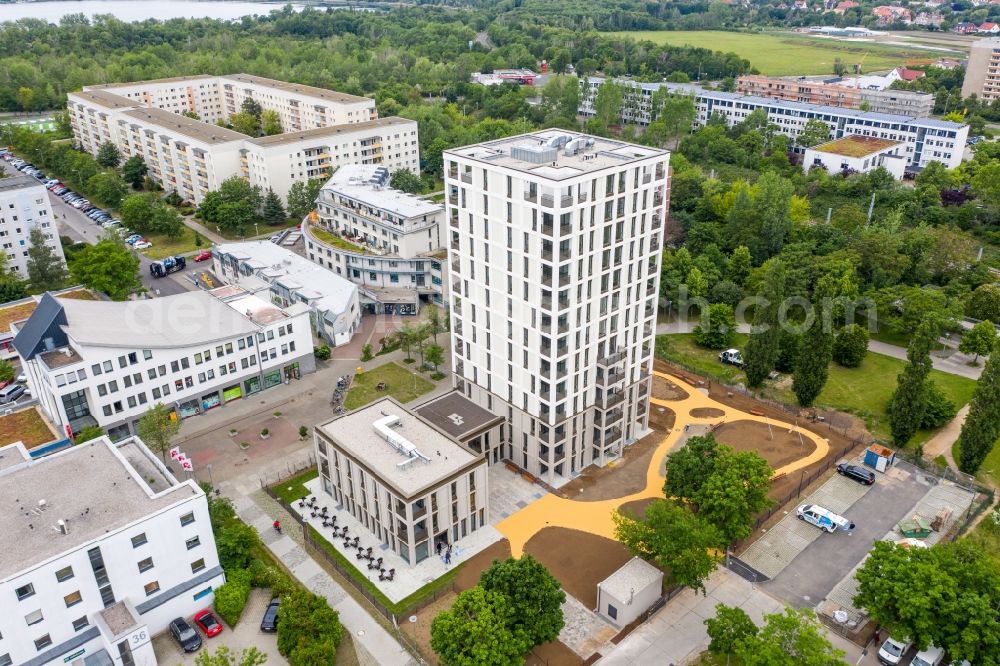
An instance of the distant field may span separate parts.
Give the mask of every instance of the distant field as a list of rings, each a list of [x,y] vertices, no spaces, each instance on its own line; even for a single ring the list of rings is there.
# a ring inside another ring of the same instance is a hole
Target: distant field
[[[835,61],[838,57],[848,68],[864,59],[863,68],[866,72],[885,70],[904,64],[923,64],[948,54],[942,51],[933,51],[905,46],[864,42],[853,42],[788,33],[745,33],[718,31],[637,31],[608,33],[617,36],[679,46],[687,45],[725,52],[732,52],[750,61],[751,65],[767,75],[832,74]]]

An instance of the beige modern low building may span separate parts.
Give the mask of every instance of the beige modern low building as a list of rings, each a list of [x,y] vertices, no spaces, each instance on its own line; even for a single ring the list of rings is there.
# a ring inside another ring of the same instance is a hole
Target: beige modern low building
[[[379,118],[373,100],[342,93],[243,74],[218,77],[188,77],[92,87],[68,95],[68,109],[77,144],[94,155],[103,143],[114,143],[126,157],[142,155],[151,176],[164,187],[197,204],[231,175],[239,175],[265,190],[270,188],[284,198],[293,183],[328,177],[336,167],[347,164],[383,165],[391,171],[402,168],[417,172],[420,164],[416,122],[398,117]],[[285,133],[254,138],[217,125],[216,121],[228,119],[250,97],[264,109],[277,112]],[[197,114],[197,119],[182,114]]]
[[[982,101],[991,102],[1000,98],[1000,37],[991,37],[978,40],[971,45],[969,59],[961,92],[964,99],[974,94]]]
[[[439,546],[452,544],[489,524],[487,458],[470,451],[453,436],[422,415],[410,411],[391,398],[387,397],[314,427],[314,437],[322,491],[334,499],[386,546],[413,566],[431,556]],[[495,438],[499,438],[500,421],[492,419],[486,430],[496,429]],[[455,419],[465,422],[462,410],[457,409]],[[474,410],[480,409],[463,399]]]

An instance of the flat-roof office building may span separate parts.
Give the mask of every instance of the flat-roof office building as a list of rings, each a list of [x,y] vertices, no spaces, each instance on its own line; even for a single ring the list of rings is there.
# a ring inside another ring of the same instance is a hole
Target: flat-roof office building
[[[665,214],[669,198],[668,153],[662,150],[557,130],[548,130],[448,150],[444,152],[451,286],[453,385],[471,400],[508,420],[511,435],[505,457],[548,483],[559,485],[590,464],[604,465],[622,454],[623,448],[648,433],[648,402]]]
[[[387,397],[316,426],[314,436],[322,491],[329,495],[377,538],[410,565],[418,564],[436,552],[439,545],[452,544],[489,524],[487,458],[468,449],[431,420],[409,410]],[[494,418],[483,423],[479,441],[501,439],[502,418]]]
[[[165,630],[172,618],[187,617],[212,604],[215,589],[226,580],[217,554],[205,493],[194,480],[178,481],[138,438],[114,444],[105,436],[35,460],[17,443],[0,449],[0,528],[7,542],[0,551],[0,595],[4,600],[0,623],[0,664],[23,666],[64,665],[157,664],[151,637]]]

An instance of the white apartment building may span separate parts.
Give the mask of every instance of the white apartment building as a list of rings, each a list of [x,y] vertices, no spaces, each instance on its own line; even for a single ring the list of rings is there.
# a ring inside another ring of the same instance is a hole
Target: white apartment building
[[[897,180],[901,180],[904,175],[905,162],[900,153],[903,147],[901,143],[889,140],[851,135],[809,148],[804,153],[802,168],[806,172],[818,166],[831,174],[839,174],[852,172],[867,173],[879,168],[884,168]]]
[[[390,550],[412,566],[435,554],[438,544],[452,544],[489,524],[488,460],[482,455],[475,455],[431,422],[408,410],[389,396],[314,427],[314,437],[322,490],[333,498]],[[499,431],[501,419],[495,419],[491,427]]]
[[[623,448],[648,433],[648,401],[664,222],[669,195],[667,151],[554,129],[444,151],[446,190],[458,195],[447,203],[451,284],[454,385],[474,402],[507,418],[512,436],[505,457],[551,484],[559,485],[590,464],[603,465],[621,455]]]
[[[307,86],[239,74],[221,77],[185,77],[133,83],[85,87],[83,91],[69,94],[67,105],[77,144],[94,155],[103,143],[110,142],[118,146],[124,157],[142,155],[153,178],[167,190],[176,191],[185,199],[198,203],[225,179],[238,174],[264,190],[270,188],[284,198],[293,183],[328,176],[338,165],[359,163],[383,165],[390,169],[420,170],[416,122],[396,117],[379,119],[373,100]],[[214,124],[237,112],[246,98],[254,98],[264,110],[277,111],[285,133],[263,137],[250,137]],[[183,112],[197,113],[199,120],[183,116]]]
[[[14,345],[34,395],[50,420],[71,434],[96,423],[116,441],[135,432],[135,423],[156,402],[169,406],[178,419],[191,417],[279,384],[294,380],[315,369],[309,307],[299,303],[283,309],[244,291],[228,286],[210,292],[198,291],[146,300],[121,302],[73,300],[45,294],[29,318],[17,327]]]
[[[316,214],[303,224],[307,257],[357,284],[361,292],[363,305],[367,313],[416,314],[423,301],[444,304],[446,296],[445,251],[442,244],[444,206],[389,187],[390,173],[385,167],[372,165],[347,165],[339,169],[322,188],[316,204]]]
[[[269,241],[250,241],[248,242],[220,244],[213,247],[213,273],[226,283],[255,294],[282,307],[300,303],[308,307],[313,332],[332,346],[346,345],[360,326],[362,310],[358,287],[350,281],[306,259],[294,252]]]
[[[939,119],[873,112],[707,90],[684,84],[640,84],[636,96],[627,96],[622,108],[622,121],[648,124],[651,99],[656,88],[666,86],[677,93],[694,95],[697,113],[694,127],[704,125],[713,114],[719,114],[729,126],[743,122],[754,110],[763,109],[768,113],[768,121],[776,125],[780,133],[795,139],[811,118],[828,123],[831,140],[853,135],[893,140],[904,144],[902,152],[908,170],[919,170],[932,161],[939,161],[949,168],[955,168],[961,164],[970,126]],[[590,78],[591,95],[585,95],[580,108],[581,115],[590,116],[594,115],[593,98],[604,79]]]
[[[204,493],[194,480],[179,482],[150,450],[136,437],[115,444],[105,436],[35,460],[19,443],[0,448],[0,526],[7,541],[0,553],[0,591],[4,612],[0,616],[0,664],[23,666],[68,665],[72,666],[119,665],[154,666],[158,663],[150,640],[178,616],[188,618],[214,601],[213,590],[224,582]]]
[[[65,259],[56,228],[56,224],[46,188],[38,181],[29,175],[17,174],[0,180],[0,247],[6,258],[7,268],[15,273],[22,279],[27,278],[28,251],[31,246],[29,236],[33,229],[40,228],[45,238],[45,243],[64,264]]]
[[[985,102],[992,102],[1000,98],[1000,37],[989,37],[973,42],[970,48],[970,54],[961,92],[964,99],[974,94],[981,100]]]

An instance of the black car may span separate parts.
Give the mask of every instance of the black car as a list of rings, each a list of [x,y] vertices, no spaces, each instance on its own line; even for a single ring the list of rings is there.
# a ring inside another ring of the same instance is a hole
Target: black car
[[[202,645],[202,639],[199,633],[189,624],[182,618],[177,618],[170,622],[169,627],[170,633],[177,642],[184,652],[193,652],[199,649]]]
[[[866,485],[873,485],[875,481],[875,476],[873,472],[863,467],[846,463],[841,463],[837,465],[837,472],[842,475],[857,481]]]
[[[277,629],[278,612],[280,607],[280,598],[276,597],[271,600],[266,609],[260,624],[260,630],[263,632],[274,633]]]

